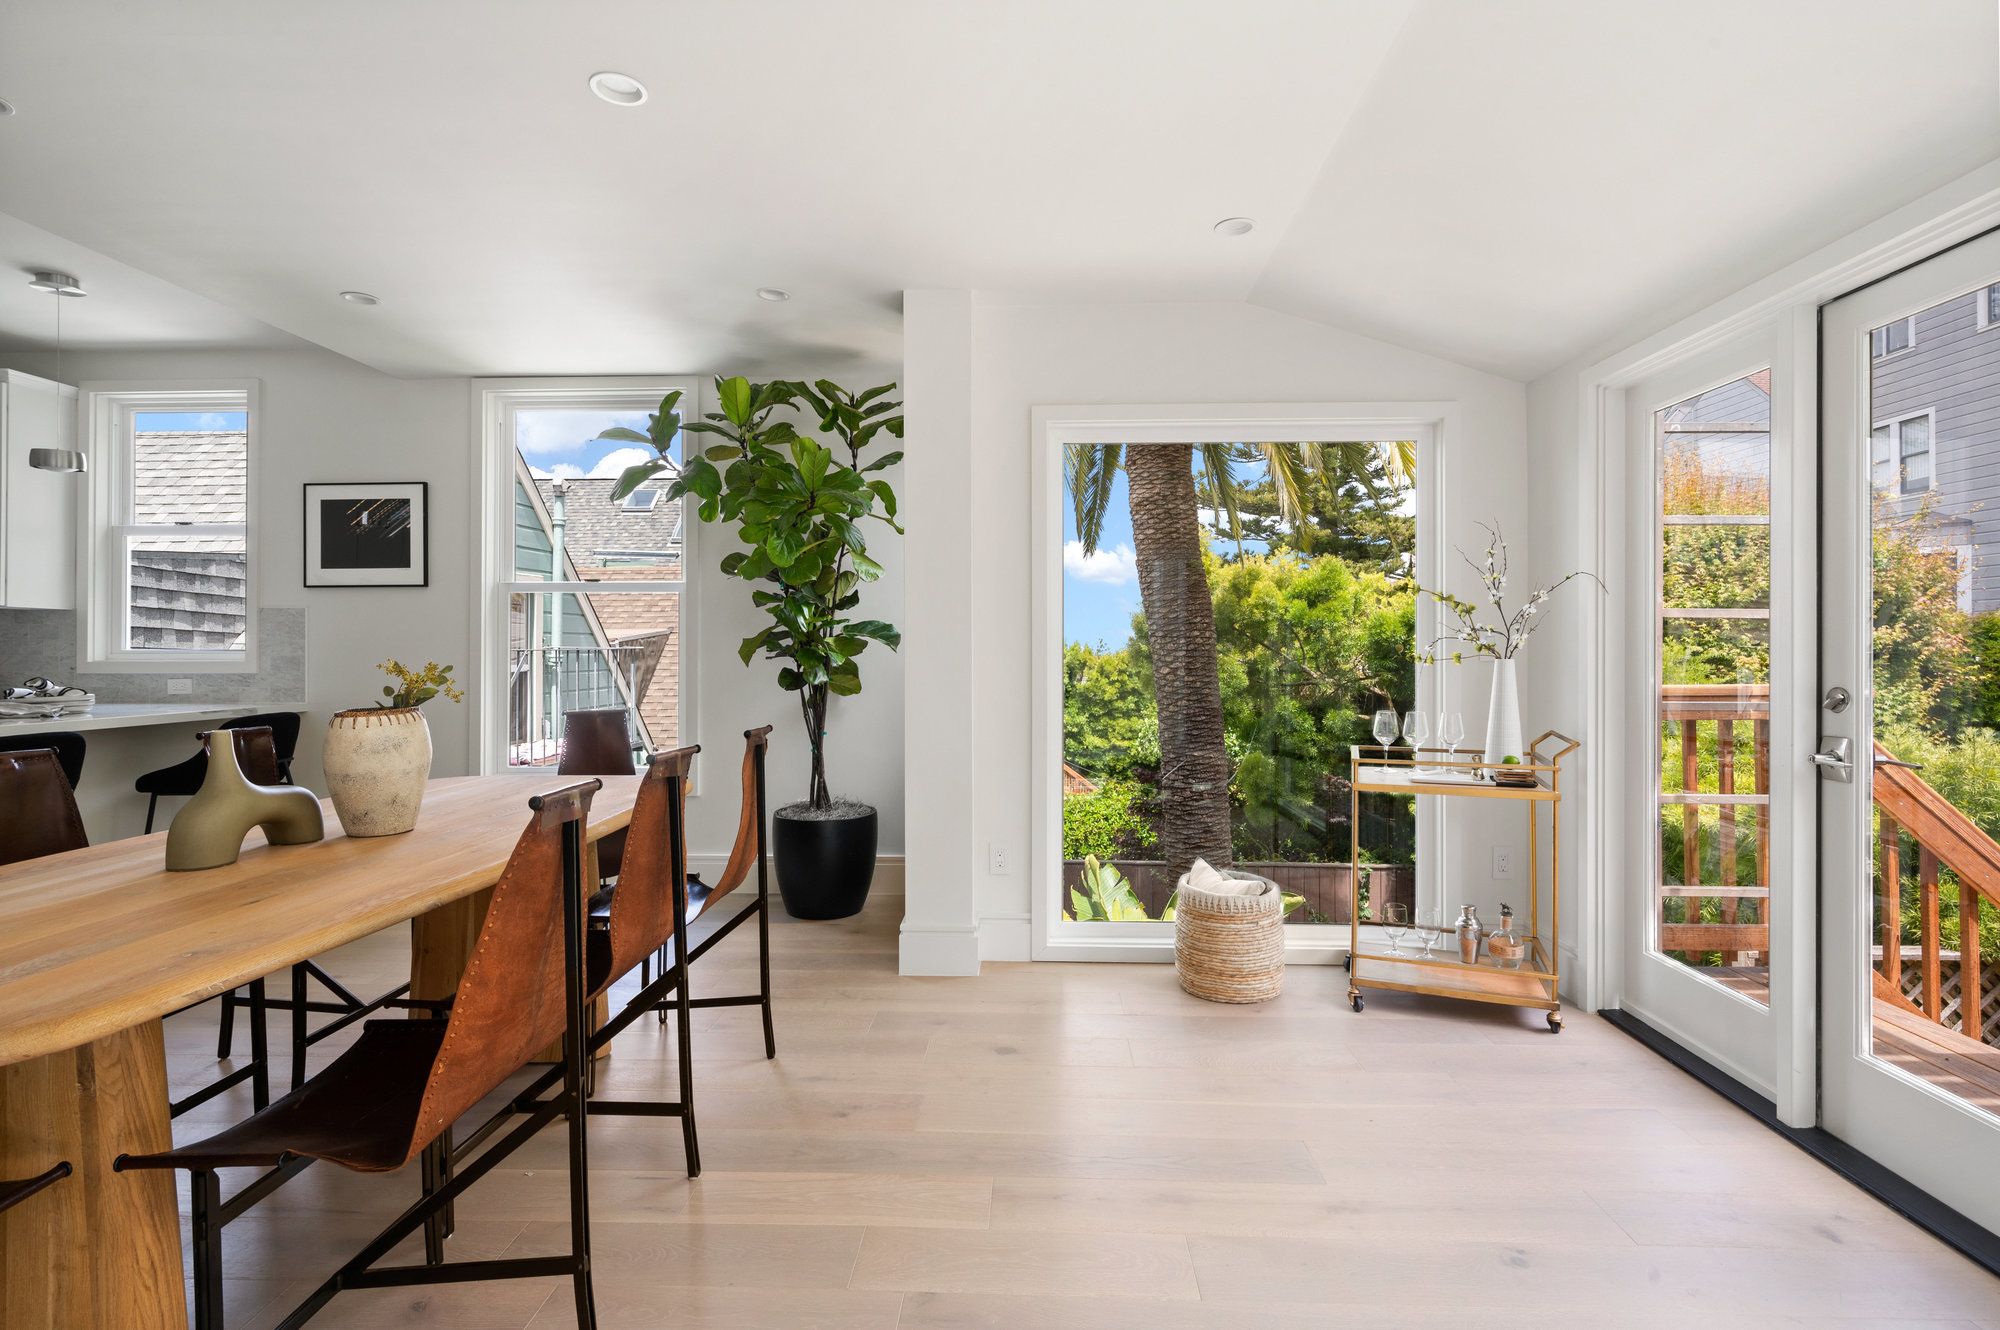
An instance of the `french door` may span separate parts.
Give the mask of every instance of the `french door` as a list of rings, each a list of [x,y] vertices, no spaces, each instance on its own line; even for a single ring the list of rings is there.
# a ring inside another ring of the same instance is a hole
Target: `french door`
[[[1778,1103],[1788,1118],[1811,1113],[1809,1083],[1792,1074],[1802,1021],[1809,1029],[1811,956],[1794,944],[1811,903],[1800,899],[1788,841],[1800,832],[1795,807],[1804,772],[1778,758],[1793,737],[1800,671],[1811,664],[1799,647],[1801,582],[1791,346],[1784,326],[1775,324],[1706,351],[1625,390],[1627,532],[1623,601],[1630,607],[1625,742],[1637,780],[1628,790],[1632,820],[1641,830],[1627,860],[1621,1005]]]
[[[1966,244],[1830,304],[1823,309],[1820,713],[1821,1125],[1991,1230],[2000,1230],[2000,847],[2000,472],[2000,236]]]

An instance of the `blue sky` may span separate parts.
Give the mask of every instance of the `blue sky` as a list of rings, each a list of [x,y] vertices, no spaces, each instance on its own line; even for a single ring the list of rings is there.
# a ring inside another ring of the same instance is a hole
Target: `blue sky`
[[[134,414],[134,427],[137,432],[189,432],[240,431],[247,428],[247,412],[242,412],[142,412]]]
[[[628,467],[657,456],[649,445],[600,440],[595,437],[603,430],[617,426],[645,433],[649,415],[647,411],[620,412],[597,410],[526,410],[517,415],[517,448],[535,475],[559,477],[615,477]]]

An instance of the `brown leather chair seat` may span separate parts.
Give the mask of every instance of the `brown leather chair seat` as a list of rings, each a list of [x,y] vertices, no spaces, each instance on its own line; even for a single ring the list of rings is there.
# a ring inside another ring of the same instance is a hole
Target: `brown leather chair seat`
[[[406,1162],[429,1071],[442,1045],[447,1026],[443,1019],[389,1019],[365,1022],[361,1036],[327,1067],[259,1113],[198,1142],[159,1154],[155,1166],[194,1169],[276,1166],[292,1156],[321,1159],[361,1172],[392,1172]]]
[[[0,753],[0,864],[7,864],[86,847],[88,842],[71,788],[55,750],[43,748]]]
[[[561,775],[604,776],[636,774],[627,710],[621,707],[565,711],[564,732],[557,770]],[[599,879],[603,880],[619,877],[628,832],[621,828],[596,840]]]

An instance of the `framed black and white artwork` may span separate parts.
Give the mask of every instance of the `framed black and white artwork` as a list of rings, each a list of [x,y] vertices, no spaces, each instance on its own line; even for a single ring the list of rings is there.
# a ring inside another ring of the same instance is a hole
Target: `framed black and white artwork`
[[[312,484],[304,485],[304,583],[307,587],[428,586],[428,488],[425,482],[402,483]]]

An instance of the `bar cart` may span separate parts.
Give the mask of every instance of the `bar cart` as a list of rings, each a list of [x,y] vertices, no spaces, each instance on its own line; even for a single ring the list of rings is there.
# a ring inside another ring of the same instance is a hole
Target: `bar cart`
[[[1437,760],[1438,749],[1403,750],[1371,745],[1351,746],[1353,882],[1360,883],[1360,794],[1370,792],[1511,800],[1524,803],[1528,819],[1528,918],[1525,955],[1512,965],[1498,962],[1482,948],[1473,963],[1439,954],[1413,954],[1392,948],[1370,903],[1366,919],[1358,896],[1351,914],[1348,999],[1355,1013],[1364,1011],[1364,988],[1384,989],[1544,1010],[1551,1031],[1561,1032],[1563,1021],[1558,990],[1560,782],[1562,760],[1581,745],[1551,729],[1529,744],[1524,764],[1485,763],[1483,754]],[[1540,925],[1539,809],[1548,805],[1551,848],[1549,932],[1545,943]],[[1566,746],[1546,752],[1556,740]]]

